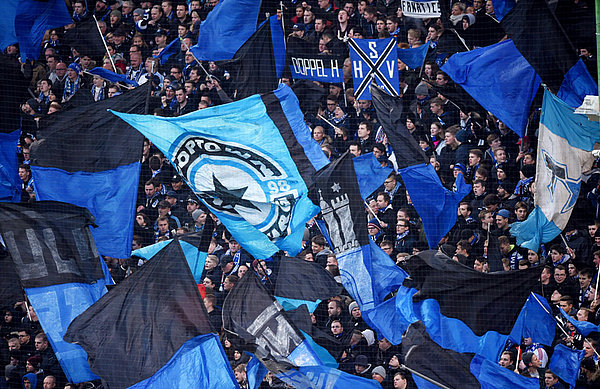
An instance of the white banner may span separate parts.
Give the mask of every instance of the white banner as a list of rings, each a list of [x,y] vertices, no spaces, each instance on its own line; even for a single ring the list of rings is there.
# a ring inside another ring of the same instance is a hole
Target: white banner
[[[440,12],[439,8],[438,1],[423,1],[401,0],[401,7],[405,16],[419,18],[425,18],[440,17]]]

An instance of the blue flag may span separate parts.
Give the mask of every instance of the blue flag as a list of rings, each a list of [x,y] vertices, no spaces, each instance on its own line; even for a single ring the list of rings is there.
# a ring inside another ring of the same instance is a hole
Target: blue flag
[[[134,80],[127,79],[124,75],[118,74],[112,71],[105,69],[101,67],[97,67],[87,71],[88,73],[99,76],[109,81],[114,82],[123,82],[130,85],[138,86],[138,83]]]
[[[429,46],[428,42],[416,48],[404,49],[397,48],[397,56],[399,60],[406,64],[408,68],[413,69],[418,68],[422,66],[425,60],[428,50]]]
[[[353,38],[348,41],[350,50],[350,57],[352,65],[352,72],[356,99],[371,100],[369,88],[373,80],[388,93],[394,96],[399,96],[399,76],[397,62],[397,56],[396,41],[394,38],[382,39],[355,39]]]
[[[296,369],[290,369],[283,373],[277,374],[277,377],[294,388],[299,389],[345,389],[349,388],[374,389],[381,389],[381,385],[376,380],[356,376],[339,370],[321,365],[314,365],[310,366],[301,366]]]
[[[556,321],[551,313],[552,311],[546,299],[534,293],[532,293],[525,304],[514,325],[512,331],[509,335],[509,339],[518,344],[521,342],[522,338],[531,338],[533,342],[551,346],[555,337]]]
[[[4,50],[8,46],[18,42],[22,61],[27,59],[34,60],[38,59],[41,49],[40,45],[45,32],[51,28],[64,26],[73,23],[65,3],[63,0],[49,0],[45,1],[25,0],[7,0],[2,3],[3,8],[0,14],[0,25],[2,25],[2,31],[0,31],[0,50]]]
[[[490,46],[462,53],[454,54],[442,68],[456,83],[460,85],[478,102],[520,136],[524,135],[531,103],[540,85],[540,78],[528,62],[520,53],[510,39]]]
[[[575,387],[578,376],[579,376],[580,366],[585,354],[584,350],[574,350],[562,344],[557,344],[554,349],[551,359],[548,365],[548,369],[550,370],[573,388]]]
[[[480,383],[482,389],[508,388],[521,389],[534,389],[539,388],[539,380],[536,378],[531,378],[525,377],[501,366],[495,361],[490,360],[477,355],[472,358],[470,368],[471,372],[477,379]]]
[[[129,387],[133,389],[156,388],[154,389],[170,388],[185,388],[201,387],[208,389],[239,388],[238,384],[218,336],[213,334],[195,336],[183,344],[166,364],[152,376]]]
[[[264,378],[267,374],[268,370],[252,353],[245,352],[252,357],[246,366],[246,373],[248,385],[248,389],[258,389]]]
[[[510,228],[511,235],[516,236],[518,245],[532,250],[537,251],[541,243],[548,242],[556,237],[565,227],[568,221],[579,194],[583,167],[590,166],[594,158],[591,153],[594,145],[600,138],[600,129],[596,123],[589,121],[585,115],[575,114],[573,109],[546,90],[544,94],[538,140],[538,149],[536,169],[535,202],[535,208],[524,222],[514,223]]]
[[[181,43],[181,39],[178,37],[175,39],[166,46],[158,55],[152,57],[160,59],[162,64],[166,63],[166,62],[171,56],[176,54],[180,51]]]
[[[342,62],[339,58],[324,56],[290,55],[290,65],[289,65],[292,77],[294,80],[302,79],[319,81],[329,83],[340,83],[344,82]]]
[[[366,200],[375,190],[377,190],[393,170],[391,167],[382,167],[373,154],[374,153],[369,153],[353,158],[354,171],[355,170],[359,188],[362,200]]]
[[[221,0],[208,15],[205,21],[202,22],[199,31],[198,42],[195,46],[191,47],[191,51],[198,60],[215,61],[232,59],[237,50],[245,43],[256,30],[259,11],[261,2],[253,0]]]
[[[593,324],[593,323],[586,321],[579,321],[574,319],[563,310],[559,308],[560,312],[582,335],[587,336],[592,332],[599,331],[599,326]]]
[[[199,111],[179,117],[171,118],[114,113],[137,129],[164,153],[192,189],[248,252],[256,258],[267,258],[281,249],[296,255],[300,250],[305,223],[318,213],[318,207],[309,200],[307,183],[315,172],[329,162],[318,145],[311,137],[295,96],[289,87],[284,85],[275,91],[264,95],[255,95],[236,102]]]
[[[10,133],[0,133],[0,202],[16,202],[20,201],[21,193],[21,182],[18,173],[17,145],[20,135],[20,130],[17,130]]]
[[[516,3],[515,0],[492,0],[492,2],[494,10],[494,14],[497,20],[501,21],[506,14],[514,7]]]
[[[574,108],[580,107],[586,95],[598,96],[598,86],[590,74],[587,68],[580,58],[576,63],[566,74],[557,96],[560,99],[568,105]]]

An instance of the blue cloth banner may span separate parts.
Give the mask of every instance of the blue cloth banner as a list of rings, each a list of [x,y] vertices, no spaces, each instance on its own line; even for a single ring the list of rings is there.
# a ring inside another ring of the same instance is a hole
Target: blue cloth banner
[[[393,96],[399,96],[399,76],[397,62],[397,56],[396,41],[394,38],[382,39],[353,39],[349,39],[350,56],[352,67],[352,73],[356,99],[371,100],[369,86],[373,80],[388,93]]]
[[[99,377],[90,371],[87,354],[79,345],[65,342],[62,338],[71,322],[107,292],[106,285],[112,284],[112,279],[109,283],[104,279],[100,279],[94,284],[70,283],[37,288],[26,288],[25,291],[39,319],[40,323],[59,362],[69,382],[77,383],[99,379]],[[109,269],[104,268],[106,275]]]
[[[371,379],[355,376],[339,370],[325,366],[319,365],[312,366],[302,366],[297,369],[291,369],[285,372],[275,375],[280,379],[289,385],[297,389],[345,389],[354,387],[364,389],[381,389],[381,385],[376,381]]]
[[[256,30],[259,10],[261,3],[254,0],[221,0],[214,8],[200,26],[198,42],[195,46],[191,47],[191,51],[198,60],[204,61],[231,60],[237,51]]]
[[[295,95],[289,87],[282,85],[276,91],[263,95],[254,95],[242,100],[173,118],[126,114],[111,111],[145,135],[173,164],[178,172],[199,197],[222,222],[242,246],[255,258],[267,258],[280,250],[284,250],[295,256],[300,250],[305,223],[318,213],[319,209],[308,197],[307,185],[315,171],[326,165],[328,161],[317,143],[312,139]]]
[[[567,72],[559,90],[557,97],[571,107],[576,108],[582,104],[586,95],[591,95],[598,96],[598,86],[590,74],[587,68],[580,58],[575,65]]]
[[[525,134],[530,106],[540,85],[541,80],[533,68],[520,53],[511,40],[507,40],[496,44],[466,52],[453,54],[442,68],[455,82],[463,87],[473,98],[521,137]]]
[[[582,167],[590,165],[594,159],[591,153],[594,145],[600,138],[600,129],[596,123],[589,121],[585,115],[575,114],[574,109],[546,90],[544,94],[538,139],[538,151],[536,169],[536,179],[535,208],[525,221],[511,225],[511,235],[516,236],[518,245],[522,247],[537,251],[540,245],[553,239],[565,228],[578,197],[581,184]]]
[[[34,182],[34,189],[38,200],[52,200],[66,202],[86,208],[93,214],[98,227],[91,230],[99,252],[103,255],[107,255],[117,258],[128,258],[131,250],[131,237],[133,233],[132,215],[134,215],[138,181],[141,165],[138,161],[132,164],[120,166],[114,169],[94,173],[82,171],[73,173],[61,169],[37,166],[31,166]],[[122,232],[115,235],[115,231]]]
[[[124,75],[118,74],[112,71],[105,69],[101,67],[97,67],[87,71],[88,73],[99,76],[109,81],[114,82],[123,82],[130,85],[138,86],[138,83],[134,80],[127,79]]]
[[[368,153],[352,159],[361,194],[361,198],[365,200],[376,190],[380,187],[383,181],[392,173],[393,169],[390,167],[382,167],[373,154],[374,153]]]
[[[496,362],[485,358],[476,354],[471,362],[471,372],[481,384],[481,389],[511,388],[518,389],[535,389],[540,387],[538,379],[525,377],[501,366]]]
[[[546,299],[534,293],[532,293],[526,302],[513,327],[512,331],[509,335],[509,339],[519,345],[523,338],[531,338],[533,342],[551,346],[554,340],[556,327],[556,321],[551,313],[552,311]]]
[[[0,202],[19,202],[21,195],[21,181],[18,174],[17,144],[20,136],[20,130],[17,130],[10,133],[0,133]]]
[[[458,175],[456,181],[457,191],[453,192],[445,188],[442,184],[432,164],[418,164],[404,168],[399,171],[415,208],[422,221],[426,237],[430,248],[435,248],[448,231],[453,227],[456,222],[458,205],[461,200],[470,192],[472,186],[465,184],[463,174]],[[434,202],[430,199],[436,199]]]
[[[216,334],[199,335],[187,341],[160,370],[150,377],[129,387],[133,389],[153,388],[157,389],[168,388],[189,388],[200,387],[208,389],[240,388],[218,337]]]
[[[551,360],[548,365],[548,369],[550,370],[573,388],[575,387],[578,376],[579,376],[580,366],[585,354],[584,350],[574,350],[562,344],[557,344],[554,349]]]
[[[497,20],[501,21],[504,17],[516,4],[515,0],[492,0],[492,2],[494,10],[494,14]]]
[[[590,322],[586,321],[579,321],[574,319],[570,316],[563,310],[559,308],[561,315],[566,318],[582,335],[587,336],[592,332],[600,332],[600,327]]]
[[[429,46],[428,42],[416,48],[404,49],[397,48],[397,56],[399,60],[406,64],[408,68],[413,69],[420,68],[423,64],[425,60],[428,50]]]
[[[175,39],[166,46],[158,55],[152,57],[160,59],[162,64],[166,63],[166,62],[171,56],[176,54],[180,51],[181,43],[181,39],[178,37]]]
[[[3,8],[0,14],[0,24],[2,28],[0,32],[0,50],[4,50],[8,46],[15,43],[19,44],[20,55],[23,62],[27,59],[32,60],[37,60],[41,51],[41,42],[45,32],[51,28],[64,26],[73,23],[65,3],[63,0],[49,0],[45,1],[25,0],[7,0],[2,3]]]
[[[285,38],[282,26],[281,21],[278,20],[276,15],[270,17],[269,21],[271,29],[271,34],[273,49],[277,77],[281,78],[285,69],[286,53]]]
[[[329,83],[340,83],[344,82],[343,69],[343,61],[334,57],[324,57],[320,56],[308,57],[302,57],[290,56],[290,70],[293,79],[303,79],[312,80]]]
[[[251,357],[250,361],[246,364],[246,372],[248,385],[248,389],[258,389],[264,378],[267,374],[268,370],[253,354],[246,352]]]

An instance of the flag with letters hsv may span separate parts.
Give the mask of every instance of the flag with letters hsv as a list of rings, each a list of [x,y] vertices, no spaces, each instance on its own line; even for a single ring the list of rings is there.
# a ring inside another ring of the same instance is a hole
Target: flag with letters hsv
[[[353,81],[356,99],[371,100],[369,88],[373,80],[388,93],[394,96],[399,96],[399,77],[397,59],[397,52],[396,41],[394,38],[382,39],[355,39],[353,38],[349,40],[350,56],[352,68]]]
[[[86,209],[69,204],[50,201],[39,201],[31,204],[21,204],[5,203],[0,204],[0,233],[10,255],[11,261],[3,261],[4,264],[13,266],[38,317],[41,325],[63,370],[69,381],[79,383],[99,378],[90,371],[85,351],[79,346],[65,342],[63,338],[67,328],[74,318],[89,307],[108,291],[105,286],[113,282],[104,263],[97,251],[89,228],[93,223],[93,217]],[[2,273],[10,274],[8,270]]]
[[[110,388],[126,388],[152,376],[160,370],[185,343],[196,336],[210,334],[212,330],[208,316],[195,282],[189,269],[178,241],[174,240],[164,248],[138,270],[124,280],[74,320],[69,327],[64,337],[66,341],[78,344],[88,352],[91,369],[109,384]]]
[[[147,88],[139,87],[116,97],[74,107],[45,117],[42,121],[44,130],[38,132],[38,139],[31,147],[31,167],[36,199],[62,201],[87,208],[94,216],[97,227],[92,230],[100,254],[118,258],[126,258],[130,257],[141,155],[143,143],[143,136],[107,111],[111,108],[139,114],[144,111],[146,97],[148,92]]]
[[[300,250],[305,223],[318,213],[319,209],[308,197],[308,190],[315,172],[328,163],[324,153],[312,138],[294,94],[289,87],[282,85],[275,91],[262,95],[255,95],[239,101],[198,111],[179,117],[172,118],[114,113],[146,136],[172,163],[177,171],[199,197],[249,253],[256,258],[267,258],[280,250],[284,250],[295,256]]]
[[[518,245],[535,251],[539,249],[540,244],[551,241],[565,228],[579,195],[582,173],[590,168],[594,160],[591,152],[595,143],[600,140],[600,129],[597,122],[592,122],[584,115],[574,113],[574,109],[546,90],[544,94],[538,139],[535,194],[535,207],[525,221],[512,224],[510,229],[511,235],[516,236]]]

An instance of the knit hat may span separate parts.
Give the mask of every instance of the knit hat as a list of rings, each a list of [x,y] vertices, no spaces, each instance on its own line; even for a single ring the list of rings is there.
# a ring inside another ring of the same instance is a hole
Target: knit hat
[[[375,227],[380,230],[382,229],[382,228],[379,222],[376,218],[372,218],[368,223],[368,227]]]
[[[387,375],[384,367],[382,366],[377,366],[372,370],[372,374],[376,374],[380,375],[385,381]]]
[[[39,355],[35,355],[27,359],[27,363],[28,362],[33,366],[37,368],[39,368],[40,365],[42,361],[42,359]]]
[[[368,360],[368,358],[364,355],[359,355],[355,358],[354,365],[357,365],[365,367],[369,365]]]
[[[521,171],[526,178],[529,178],[534,176],[536,170],[535,165],[523,165],[523,168],[522,166]]]
[[[75,63],[71,63],[68,67],[68,68],[73,70],[77,73],[79,74],[81,72],[81,68],[79,64]]]
[[[497,216],[500,216],[504,218],[509,218],[510,216],[510,212],[506,209],[502,209],[497,212]]]
[[[423,95],[427,96],[429,93],[429,91],[426,84],[424,82],[420,82],[415,89],[415,95]]]
[[[205,212],[200,209],[196,209],[196,210],[192,212],[192,217],[195,222],[201,215],[205,213]]]
[[[349,312],[351,315],[354,308],[358,308],[358,305],[356,301],[354,301],[349,304]]]

